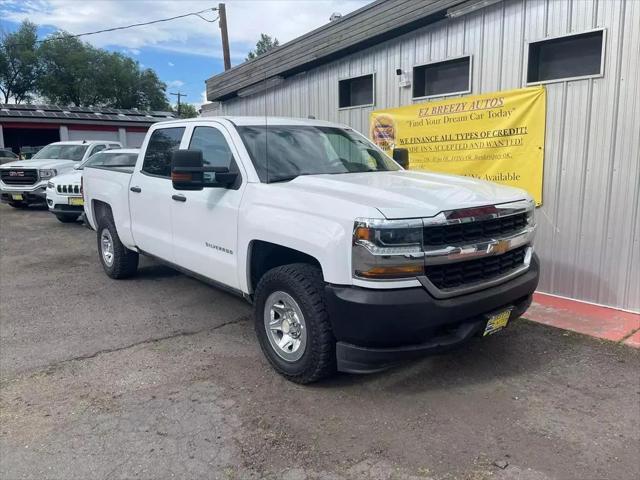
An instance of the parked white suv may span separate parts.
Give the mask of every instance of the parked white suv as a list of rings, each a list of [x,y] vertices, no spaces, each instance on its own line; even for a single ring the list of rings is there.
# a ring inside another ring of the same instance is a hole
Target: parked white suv
[[[0,165],[0,201],[17,208],[26,206],[33,203],[43,203],[45,199],[45,193],[48,181],[57,175],[72,170],[75,165],[101,150],[109,148],[121,148],[121,143],[109,141],[64,141],[50,144],[38,151],[30,160],[18,160]]]
[[[64,223],[76,222],[83,213],[82,180],[82,172],[86,166],[103,167],[134,167],[140,149],[125,149],[115,148],[100,151],[77,165],[70,172],[59,175],[55,177],[47,183],[46,196],[46,201],[50,212],[54,214],[58,220]]]
[[[288,379],[302,383],[311,382],[339,370],[350,372],[377,371],[403,360],[460,344],[474,335],[486,335],[499,330],[526,311],[538,282],[539,268],[532,244],[535,230],[533,201],[525,191],[465,177],[405,170],[370,141],[349,127],[315,120],[268,118],[215,117],[157,123],[149,129],[134,169],[86,167],[83,175],[86,217],[97,233],[98,258],[111,278],[131,277],[137,270],[139,253],[154,257],[182,271],[241,295],[254,303],[255,327],[262,350],[274,368]],[[405,165],[408,151],[397,149],[393,156]]]

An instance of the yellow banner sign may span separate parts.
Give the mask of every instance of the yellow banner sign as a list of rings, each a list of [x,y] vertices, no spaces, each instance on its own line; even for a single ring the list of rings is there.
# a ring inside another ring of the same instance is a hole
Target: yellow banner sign
[[[542,87],[527,88],[418,104],[372,112],[370,120],[370,136],[375,143],[388,152],[395,148],[405,148],[409,150],[410,168],[457,174],[514,186],[527,190],[539,206],[542,202],[543,164],[546,109],[546,90]]]

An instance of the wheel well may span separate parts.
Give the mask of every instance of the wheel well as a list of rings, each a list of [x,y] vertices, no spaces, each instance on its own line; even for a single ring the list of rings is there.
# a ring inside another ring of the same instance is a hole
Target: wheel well
[[[320,263],[317,259],[300,251],[268,242],[256,240],[250,243],[249,274],[249,288],[250,292],[254,291],[258,283],[264,274],[275,267],[295,263],[304,263],[316,266],[322,270]]]
[[[97,229],[103,223],[104,219],[112,218],[112,213],[110,205],[104,202],[97,200],[93,200],[93,206],[92,210],[95,221],[96,227]]]

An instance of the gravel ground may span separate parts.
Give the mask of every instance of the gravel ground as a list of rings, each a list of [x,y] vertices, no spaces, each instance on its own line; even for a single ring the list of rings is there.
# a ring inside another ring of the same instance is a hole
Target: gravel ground
[[[568,333],[521,320],[499,335],[476,340],[462,350],[425,359],[379,374],[364,376],[344,375],[306,388],[286,382],[271,370],[261,354],[252,330],[249,306],[241,300],[144,259],[137,278],[125,281],[109,280],[97,260],[95,234],[79,225],[63,225],[44,210],[17,211],[3,205],[0,210],[0,479],[174,478],[375,479],[582,479],[640,479],[640,356],[637,350]]]

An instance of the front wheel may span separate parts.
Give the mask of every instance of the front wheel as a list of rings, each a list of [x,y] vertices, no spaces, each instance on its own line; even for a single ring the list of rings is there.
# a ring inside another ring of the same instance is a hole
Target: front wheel
[[[133,276],[137,270],[139,259],[138,253],[128,249],[123,245],[118,236],[115,226],[111,220],[107,220],[104,224],[99,226],[97,234],[97,241],[100,260],[107,275],[112,278],[117,279],[121,279]]]
[[[72,223],[77,221],[79,216],[78,214],[57,214],[55,215],[58,220],[63,223]]]
[[[336,372],[335,340],[332,333],[324,295],[324,283],[321,270],[315,266],[307,264],[291,264],[272,269],[263,276],[256,289],[255,300],[255,327],[261,349],[275,370],[289,380],[303,384],[311,383],[331,375]]]

